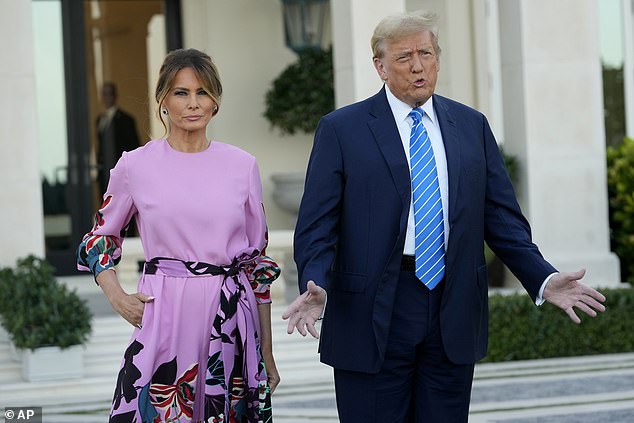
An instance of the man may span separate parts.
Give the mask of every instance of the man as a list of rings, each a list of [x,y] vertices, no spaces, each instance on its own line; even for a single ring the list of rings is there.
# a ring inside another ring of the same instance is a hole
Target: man
[[[105,82],[102,87],[101,95],[101,99],[105,112],[97,117],[97,131],[98,143],[97,150],[98,180],[101,196],[105,193],[109,179],[110,170],[114,167],[124,151],[131,151],[140,146],[135,123],[134,118],[129,114],[120,109],[117,105],[117,94],[116,85],[111,82]]]
[[[559,273],[545,260],[532,242],[529,225],[521,213],[498,148],[485,117],[473,109],[435,94],[440,52],[433,15],[405,14],[384,19],[376,28],[371,42],[376,70],[386,85],[377,95],[324,116],[317,128],[296,229],[294,246],[301,294],[282,316],[289,321],[288,331],[317,336],[314,326],[327,301],[322,324],[320,346],[321,361],[334,367],[337,406],[341,422],[467,422],[474,363],[486,355],[488,318],[486,269],[483,248],[485,240],[518,278],[538,306],[545,300],[563,309],[578,324],[573,306],[592,316],[603,309],[603,295],[579,282],[585,272]]]

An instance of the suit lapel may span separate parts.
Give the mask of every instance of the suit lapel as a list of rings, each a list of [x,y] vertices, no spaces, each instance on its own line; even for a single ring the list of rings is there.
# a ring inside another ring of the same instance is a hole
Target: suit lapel
[[[434,106],[436,114],[438,118],[444,144],[447,162],[449,201],[449,223],[452,224],[455,216],[457,215],[456,210],[460,177],[460,149],[458,132],[455,120],[443,98],[434,94]]]
[[[369,127],[373,134],[376,142],[387,163],[404,208],[409,208],[411,192],[410,186],[411,184],[409,168],[398,130],[385,93],[385,87],[381,91],[372,98],[373,103],[370,112],[373,117],[368,123]]]

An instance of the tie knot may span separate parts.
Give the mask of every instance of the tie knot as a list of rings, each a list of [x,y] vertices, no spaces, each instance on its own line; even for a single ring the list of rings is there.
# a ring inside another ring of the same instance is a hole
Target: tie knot
[[[417,124],[422,120],[423,115],[423,111],[422,110],[418,108],[415,108],[411,110],[408,116],[412,118],[415,126]]]

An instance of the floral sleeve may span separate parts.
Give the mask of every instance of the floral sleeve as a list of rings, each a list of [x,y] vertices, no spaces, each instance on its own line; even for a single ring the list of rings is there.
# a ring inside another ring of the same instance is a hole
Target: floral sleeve
[[[84,271],[91,271],[95,277],[102,271],[113,268],[121,259],[121,246],[128,226],[132,217],[136,212],[128,186],[126,160],[126,152],[124,154],[115,167],[111,170],[108,188],[102,205],[95,215],[93,228],[85,235],[78,248],[77,269]]]
[[[255,160],[251,169],[249,195],[246,206],[246,214],[247,234],[250,245],[254,247],[261,252],[259,256],[254,261],[253,265],[248,268],[246,273],[258,303],[262,304],[271,302],[270,293],[270,284],[279,277],[281,271],[278,265],[273,259],[266,255],[266,246],[268,241],[268,237],[265,216],[262,200],[262,190],[258,166]]]

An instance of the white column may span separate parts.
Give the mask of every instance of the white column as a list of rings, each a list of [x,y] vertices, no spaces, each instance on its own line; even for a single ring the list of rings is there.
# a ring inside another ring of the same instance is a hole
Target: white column
[[[370,42],[374,29],[381,19],[389,15],[405,12],[405,0],[331,0],[331,12],[333,39],[333,59],[335,79],[335,99],[336,107],[340,107],[366,98],[376,93],[380,88],[382,83],[373,66]]]
[[[34,59],[31,1],[0,0],[0,39],[4,40],[0,45],[0,55],[3,59],[3,64],[0,68],[0,165],[0,266],[13,266],[16,259],[31,254],[44,256],[43,220],[37,146]]]
[[[630,137],[634,137],[634,0],[623,0],[623,35],[624,57],[624,67],[623,71],[625,104],[626,130],[626,135]]]
[[[598,38],[597,5],[595,0],[506,0],[499,3],[504,108],[507,152],[518,156],[520,162],[519,193],[524,211],[532,225],[534,239],[548,260],[561,271],[572,271],[583,267],[587,269],[586,282],[595,285],[611,285],[620,282],[618,258],[609,250],[609,236],[602,86]]]

